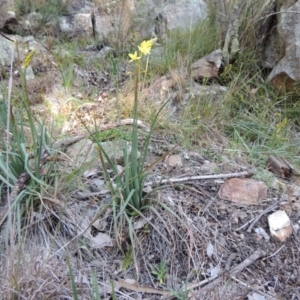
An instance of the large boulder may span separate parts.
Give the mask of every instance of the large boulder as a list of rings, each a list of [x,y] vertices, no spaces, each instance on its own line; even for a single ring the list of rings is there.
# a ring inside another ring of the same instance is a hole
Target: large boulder
[[[3,0],[1,1],[0,2],[0,28],[3,28],[5,23],[11,16],[8,12],[12,10],[13,10],[14,6],[14,0]]]
[[[168,30],[179,29],[189,30],[199,23],[199,21],[204,20],[207,16],[207,6],[205,2],[201,0],[179,0],[175,1],[169,0],[165,2],[162,8],[161,15],[165,19],[167,28]]]
[[[111,44],[117,44],[121,45],[127,40],[133,37],[143,39],[147,39],[156,36],[163,37],[165,33],[171,30],[178,29],[188,30],[192,28],[207,16],[207,6],[204,0],[168,0],[164,1],[158,0],[95,0],[93,6],[89,6],[84,0],[69,0],[68,6],[70,11],[72,11],[72,16],[65,16],[61,18],[60,27],[62,31],[70,33],[77,37],[78,27],[83,34],[90,34],[91,28],[90,18],[88,16],[85,23],[81,19],[76,17],[76,14],[91,16],[91,20],[95,36],[106,41]]]
[[[14,46],[15,48],[14,42],[7,39],[0,35],[0,66],[9,66],[11,61],[12,52],[14,51]]]
[[[95,3],[96,7],[94,13],[94,30],[96,35],[110,44],[116,44],[119,46],[123,44],[130,35],[134,20],[135,10],[135,4],[133,0],[103,1],[99,0]]]
[[[94,33],[93,22],[93,15],[90,13],[78,13],[73,15],[63,16],[59,18],[59,25],[60,29],[62,32],[67,33],[74,37],[92,37]]]
[[[279,48],[272,54],[268,48],[269,57],[273,58],[275,65],[270,74],[269,77],[270,82],[280,91],[290,91],[294,89],[296,83],[300,83],[300,71],[299,73],[300,65],[300,1],[297,1],[293,6],[281,6],[278,16],[277,35],[272,42],[273,44],[277,44]]]
[[[141,1],[136,1],[136,14],[137,24],[135,29],[141,33],[141,38],[146,39],[154,36],[163,37],[167,32],[178,29],[183,30],[190,30],[207,17],[207,4],[202,0],[169,0],[163,1],[159,0]]]

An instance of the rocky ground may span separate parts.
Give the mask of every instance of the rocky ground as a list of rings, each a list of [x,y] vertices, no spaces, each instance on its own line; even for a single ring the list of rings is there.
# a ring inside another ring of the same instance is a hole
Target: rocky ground
[[[69,266],[72,270],[80,299],[90,299],[93,282],[97,282],[101,299],[292,299],[300,299],[299,205],[298,176],[283,179],[267,170],[259,170],[247,163],[247,159],[240,155],[231,155],[226,149],[228,141],[214,132],[204,134],[205,146],[184,147],[176,135],[159,126],[151,141],[147,163],[150,164],[158,158],[163,158],[152,168],[153,174],[149,178],[151,188],[164,186],[148,198],[150,209],[142,211],[143,217],[134,217],[130,228],[124,216],[119,216],[117,229],[113,210],[107,205],[112,199],[104,183],[104,173],[97,158],[78,175],[70,190],[61,177],[61,186],[51,195],[48,191],[42,196],[43,213],[35,212],[25,227],[26,235],[20,266],[20,294],[25,299],[69,299],[73,294]],[[74,84],[68,91],[69,98],[80,102],[75,111],[71,100],[63,107],[59,101],[60,89],[57,84],[60,73],[54,69],[51,83],[54,88],[49,92],[47,82],[49,73],[43,73],[44,62],[33,66],[34,71],[40,69],[39,78],[29,82],[29,93],[32,100],[32,108],[36,115],[50,121],[50,111],[65,109],[67,113],[60,133],[56,134],[55,141],[61,140],[59,134],[69,136],[63,141],[70,141],[70,137],[76,137],[86,133],[81,120],[88,124],[96,123],[104,131],[108,128],[117,128],[116,123],[111,122],[117,91],[111,74],[104,69],[101,76],[90,70],[76,69]],[[220,191],[229,178],[265,180],[265,192],[259,193],[259,185],[250,190],[245,189],[237,201],[232,195],[225,197]],[[277,210],[284,210],[291,220],[292,232],[283,242],[270,235],[268,216]],[[66,159],[60,166],[62,174],[73,171],[82,162],[75,153],[77,148],[70,144],[65,151]],[[174,97],[165,116],[171,123],[180,121],[183,102],[178,107],[178,97]],[[130,90],[130,78],[126,64],[119,77],[122,88]],[[179,92],[164,79],[169,93]],[[44,92],[52,102],[50,108],[44,103]],[[87,151],[84,144],[80,144],[81,155],[85,156]],[[131,108],[122,110],[122,116],[126,117]],[[142,142],[145,129],[142,127],[140,134]],[[117,138],[112,134],[107,140],[113,141]],[[255,200],[245,201],[249,194]],[[151,90],[147,89],[144,94],[149,96]],[[81,141],[90,143],[82,135]],[[176,145],[172,153],[164,155]],[[80,89],[85,86],[85,95]],[[15,80],[18,89],[18,75]]]

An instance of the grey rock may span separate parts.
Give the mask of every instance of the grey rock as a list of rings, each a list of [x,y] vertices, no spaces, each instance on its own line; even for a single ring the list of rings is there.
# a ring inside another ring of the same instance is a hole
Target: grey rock
[[[13,50],[14,52],[14,43],[9,40],[5,38],[0,35],[0,64],[3,66],[11,65],[10,64],[12,53]]]
[[[284,53],[284,54],[277,63],[270,74],[268,78],[278,90],[282,90],[291,91],[294,87],[294,83],[299,82],[300,80],[300,75],[299,71],[300,67],[300,1],[297,1],[295,4],[289,7],[281,6],[281,12],[279,18],[279,23],[277,28],[279,39],[283,40],[284,50],[280,52]]]
[[[78,13],[78,14],[60,17],[59,22],[59,26],[61,31],[77,37],[92,37],[93,35],[93,31],[92,14],[88,13]]]

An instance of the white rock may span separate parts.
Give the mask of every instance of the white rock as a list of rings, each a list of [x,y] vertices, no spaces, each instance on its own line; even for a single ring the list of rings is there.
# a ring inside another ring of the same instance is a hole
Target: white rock
[[[281,210],[269,215],[268,220],[271,235],[276,238],[280,241],[283,242],[292,234],[292,228],[290,220],[288,216],[285,211]]]
[[[181,156],[180,154],[175,154],[171,155],[166,158],[166,162],[169,166],[173,167],[177,166],[181,166],[183,165],[182,161]]]

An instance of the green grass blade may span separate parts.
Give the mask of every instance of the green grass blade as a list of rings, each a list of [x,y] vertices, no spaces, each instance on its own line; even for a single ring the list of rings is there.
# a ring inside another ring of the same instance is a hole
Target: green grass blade
[[[72,289],[73,291],[74,300],[79,300],[77,288],[76,286],[75,279],[72,268],[70,262],[69,258],[67,258],[67,262],[69,270],[70,277]]]

